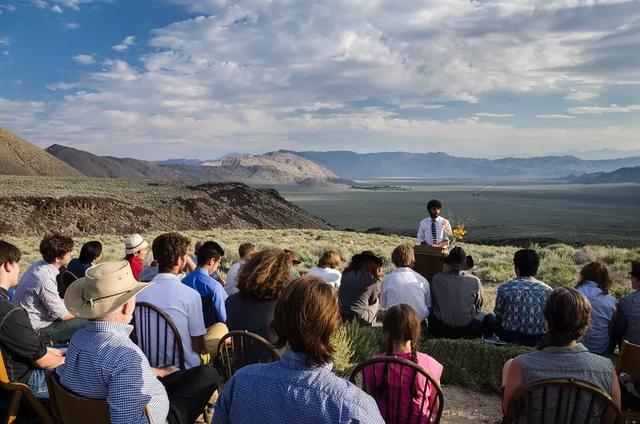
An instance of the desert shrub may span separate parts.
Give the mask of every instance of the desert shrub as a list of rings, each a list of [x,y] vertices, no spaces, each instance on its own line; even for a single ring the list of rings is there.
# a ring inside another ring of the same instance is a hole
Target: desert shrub
[[[481,261],[477,266],[476,270],[474,270],[474,274],[484,281],[499,282],[504,282],[509,280],[514,277],[514,269],[512,259],[508,261],[502,261],[498,262],[494,261]]]
[[[625,295],[630,293],[634,290],[629,286],[625,286],[620,285],[616,286],[615,286],[610,289],[610,294],[614,296],[618,299],[619,299]]]
[[[632,251],[628,249],[616,248],[608,248],[605,254],[601,259],[608,265],[613,265],[619,263],[630,263],[634,259],[634,255]]]
[[[566,286],[573,287],[577,282],[578,274],[576,268],[573,264],[570,264],[552,261],[543,261],[540,268],[537,279],[538,278],[553,287]]]
[[[573,247],[563,244],[553,244],[539,250],[539,254],[542,259],[553,258],[560,258],[567,261],[572,260],[575,254],[575,250]]]
[[[584,246],[581,248],[576,250],[573,257],[574,264],[579,265],[584,265],[597,260],[597,254],[592,246]]]

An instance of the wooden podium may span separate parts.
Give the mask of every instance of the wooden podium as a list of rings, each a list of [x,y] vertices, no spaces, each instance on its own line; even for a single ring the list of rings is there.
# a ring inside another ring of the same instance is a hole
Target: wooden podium
[[[433,276],[439,272],[446,271],[449,267],[443,262],[447,252],[447,247],[435,247],[429,246],[417,245],[414,246],[415,262],[414,270],[431,282],[433,278]]]

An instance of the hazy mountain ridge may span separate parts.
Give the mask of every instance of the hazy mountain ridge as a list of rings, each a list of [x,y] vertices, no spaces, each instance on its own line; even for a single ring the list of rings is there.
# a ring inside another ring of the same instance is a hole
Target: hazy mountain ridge
[[[611,172],[599,172],[575,176],[571,178],[573,182],[585,184],[599,184],[622,183],[640,183],[640,166],[636,167],[624,167]]]
[[[68,177],[82,175],[77,170],[44,151],[20,137],[3,128],[0,128],[0,173],[7,175],[57,176]]]
[[[620,159],[598,160],[584,160],[571,156],[551,156],[524,158],[485,159],[456,157],[443,153],[417,153],[393,152],[367,153],[363,154],[347,151],[336,151],[324,152],[307,151],[296,153],[317,163],[345,178],[358,179],[399,177],[418,177],[441,178],[453,177],[530,178],[558,178],[563,179],[568,175],[578,175],[595,172],[609,172],[624,167],[640,166],[640,156]]]

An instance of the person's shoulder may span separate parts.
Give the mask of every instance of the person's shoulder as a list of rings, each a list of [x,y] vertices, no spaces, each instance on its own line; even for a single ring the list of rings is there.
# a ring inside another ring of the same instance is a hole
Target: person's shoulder
[[[420,225],[425,225],[431,222],[431,218],[430,217],[426,217],[424,218],[420,221]]]
[[[627,304],[632,304],[638,302],[640,302],[640,290],[636,290],[623,296],[619,299],[618,304],[621,306],[627,306]]]
[[[336,377],[337,379],[344,380],[344,385],[341,391],[341,395],[338,400],[341,404],[346,417],[352,420],[351,422],[372,423],[384,423],[375,400],[368,394],[354,384],[346,380]]]

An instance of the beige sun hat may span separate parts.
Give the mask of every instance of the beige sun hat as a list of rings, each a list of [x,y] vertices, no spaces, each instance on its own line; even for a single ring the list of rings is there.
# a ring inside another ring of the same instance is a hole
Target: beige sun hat
[[[133,276],[130,265],[126,260],[118,262],[106,262],[90,267],[86,272],[85,277],[78,279],[69,286],[65,294],[64,303],[71,314],[77,317],[87,319],[95,319],[103,316],[115,310],[124,304],[142,290],[148,287],[151,283],[138,283]]]
[[[142,236],[138,234],[133,234],[128,236],[124,239],[125,249],[125,254],[128,255],[133,254],[144,249],[148,248],[148,243],[144,240]]]

